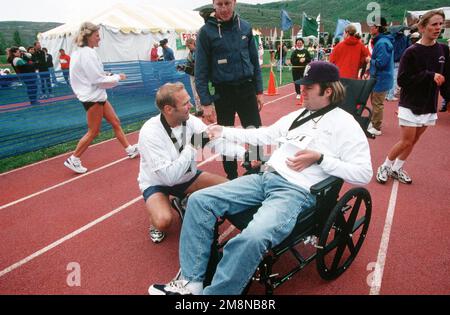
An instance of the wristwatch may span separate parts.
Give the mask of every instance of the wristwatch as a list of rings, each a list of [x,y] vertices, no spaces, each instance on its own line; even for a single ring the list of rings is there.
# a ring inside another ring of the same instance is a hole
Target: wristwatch
[[[316,162],[319,166],[323,160],[324,156],[321,152],[320,157],[317,161],[318,162]]]

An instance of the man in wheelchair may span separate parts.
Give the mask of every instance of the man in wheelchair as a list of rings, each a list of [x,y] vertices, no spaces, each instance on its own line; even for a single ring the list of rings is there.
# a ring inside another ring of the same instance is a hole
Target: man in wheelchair
[[[315,206],[315,196],[309,191],[312,186],[332,175],[354,184],[367,184],[372,176],[372,170],[369,146],[363,130],[351,115],[337,106],[344,98],[345,90],[339,80],[338,68],[330,63],[318,61],[310,63],[305,70],[304,78],[297,82],[302,85],[302,95],[304,95],[304,108],[285,116],[269,127],[247,130],[210,126],[207,131],[211,138],[224,138],[231,141],[256,145],[280,144],[265,165],[269,168],[262,173],[244,176],[228,182],[193,193],[189,199],[180,237],[180,259],[181,271],[177,277],[168,284],[155,284],[149,287],[149,293],[158,295],[195,294],[220,295],[239,294],[244,290],[262,259],[269,250],[282,242],[293,230],[298,217]],[[218,265],[210,285],[203,287],[214,236],[214,228],[218,218],[243,212],[255,206],[260,206],[248,226],[228,242],[223,249],[223,256]]]

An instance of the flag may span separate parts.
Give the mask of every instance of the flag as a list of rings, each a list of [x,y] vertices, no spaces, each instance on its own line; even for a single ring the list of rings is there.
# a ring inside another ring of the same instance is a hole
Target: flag
[[[351,24],[351,22],[347,20],[342,19],[338,19],[335,32],[334,35],[335,40],[337,38],[341,39],[343,36],[345,28],[347,25]]]
[[[318,23],[312,18],[307,17],[306,13],[303,13],[302,30],[302,36],[306,37],[309,36],[314,35],[312,36],[317,36]]]
[[[281,10],[281,14],[280,12],[281,18],[281,27],[280,25],[281,30],[285,31],[291,28],[292,26],[292,21],[289,16],[287,12],[285,10]]]

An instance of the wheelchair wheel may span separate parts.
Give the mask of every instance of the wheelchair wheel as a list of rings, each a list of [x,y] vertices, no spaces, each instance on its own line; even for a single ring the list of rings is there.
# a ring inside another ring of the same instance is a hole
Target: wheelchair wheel
[[[339,200],[333,209],[325,223],[318,242],[316,261],[318,271],[321,277],[326,280],[331,280],[335,279],[347,270],[357,255],[364,241],[370,222],[372,207],[370,193],[364,188],[359,187],[348,190]]]

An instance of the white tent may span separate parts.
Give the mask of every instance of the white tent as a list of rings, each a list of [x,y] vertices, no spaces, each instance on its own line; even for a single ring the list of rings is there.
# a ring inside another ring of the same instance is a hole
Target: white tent
[[[72,23],[68,23],[38,35],[42,47],[46,47],[53,56],[55,61],[55,68],[58,68],[59,49],[63,48],[69,55],[77,48],[74,41],[80,25],[85,21],[89,21],[100,26],[100,34],[101,38],[100,47],[96,49],[103,62],[114,62],[140,60],[149,60],[150,51],[154,42],[167,37],[169,46],[173,49],[176,59],[184,58],[187,54],[186,49],[177,50],[177,39],[178,45],[183,44],[188,37],[193,36],[204,23],[203,19],[197,11],[165,8],[145,4],[141,5],[117,4],[89,18]]]
[[[410,25],[418,21],[422,15],[431,10],[424,10],[422,11],[407,11],[408,25]],[[446,20],[450,20],[450,7],[440,7],[442,8],[437,8],[432,10],[443,10],[446,17]]]

